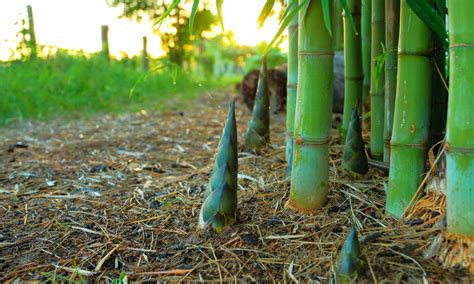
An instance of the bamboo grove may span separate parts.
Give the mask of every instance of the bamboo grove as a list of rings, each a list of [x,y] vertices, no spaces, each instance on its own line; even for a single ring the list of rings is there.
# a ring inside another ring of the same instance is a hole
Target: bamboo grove
[[[301,214],[316,214],[328,201],[330,167],[329,152],[331,139],[333,64],[334,53],[342,41],[345,60],[345,96],[343,120],[340,133],[345,142],[342,165],[356,180],[363,177],[368,170],[368,164],[386,166],[389,170],[386,186],[386,215],[401,219],[419,197],[428,169],[427,154],[446,155],[446,169],[447,231],[473,240],[474,236],[474,114],[474,74],[471,68],[474,61],[474,36],[469,11],[471,0],[357,0],[289,0],[279,30],[270,45],[288,28],[287,136],[286,143],[287,174],[292,182],[286,207]],[[245,148],[257,152],[268,144],[268,104],[265,59],[263,61],[254,113],[245,137],[246,142],[255,139],[259,143],[246,143]],[[207,195],[203,210],[219,216],[224,215],[228,206],[232,207],[229,219],[204,221],[220,227],[235,220],[235,165],[223,168],[233,171],[214,169],[211,181],[211,192],[216,188],[230,189],[232,201],[225,201],[219,193],[219,200],[209,200],[211,195]],[[340,271],[351,279],[363,263],[358,260],[338,259],[338,266],[346,267]],[[261,26],[270,14],[275,0],[267,0],[258,21]],[[357,233],[352,231],[345,247],[357,247]],[[223,165],[236,163],[233,147],[232,162],[225,162],[220,150],[216,163]],[[224,131],[222,141],[237,141]],[[219,16],[223,1],[216,1]],[[229,115],[235,120],[232,103]],[[254,138],[255,129],[262,129],[261,133]],[[346,263],[355,263],[347,271]]]

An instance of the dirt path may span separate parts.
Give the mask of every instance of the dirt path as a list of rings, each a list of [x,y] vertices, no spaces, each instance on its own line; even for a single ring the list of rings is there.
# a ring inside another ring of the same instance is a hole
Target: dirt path
[[[261,156],[242,155],[239,161],[239,220],[231,229],[218,236],[210,232],[198,230],[196,226],[203,193],[211,170],[212,159],[225,119],[229,94],[216,94],[213,98],[193,103],[191,107],[155,114],[144,113],[115,118],[103,116],[94,121],[35,123],[15,129],[11,127],[4,129],[6,140],[1,142],[0,183],[0,281],[27,280],[116,280],[125,276],[130,280],[201,280],[224,281],[244,280],[267,281],[316,280],[326,283],[332,276],[335,258],[352,224],[356,224],[364,241],[363,250],[369,265],[364,277],[369,281],[420,281],[424,278],[435,281],[460,280],[462,276],[439,269],[436,261],[423,259],[420,252],[429,245],[427,238],[433,232],[421,226],[398,224],[383,215],[384,207],[383,172],[373,169],[361,180],[354,180],[340,169],[341,145],[335,138],[331,150],[331,187],[329,204],[316,216],[302,217],[283,209],[289,190],[289,182],[284,176],[284,115],[272,116],[272,144],[267,153]],[[237,114],[240,142],[249,118],[249,111],[238,101]]]

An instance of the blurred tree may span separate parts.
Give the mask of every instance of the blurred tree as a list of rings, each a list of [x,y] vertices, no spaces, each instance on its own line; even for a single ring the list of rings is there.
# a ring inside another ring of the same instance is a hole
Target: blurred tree
[[[210,10],[211,5],[210,1],[201,1],[200,7],[195,17],[193,32],[191,36],[189,29],[189,21],[191,6],[193,1],[189,0],[185,0],[180,3],[170,14],[161,28],[155,30],[160,36],[163,50],[168,54],[169,60],[181,66],[187,61],[188,62],[192,49],[203,45],[196,43],[205,39],[204,33],[212,31],[213,26],[218,24],[217,17]],[[123,8],[122,17],[136,20],[139,22],[147,15],[152,26],[156,21],[167,9],[173,1],[171,0],[106,0],[110,6]]]

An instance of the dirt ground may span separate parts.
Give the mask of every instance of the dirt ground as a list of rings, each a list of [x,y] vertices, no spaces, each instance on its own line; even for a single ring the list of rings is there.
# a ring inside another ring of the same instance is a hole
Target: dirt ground
[[[372,168],[366,176],[356,178],[346,174],[340,167],[342,147],[335,128],[331,148],[330,202],[316,216],[301,216],[283,208],[289,193],[289,181],[284,177],[285,163],[284,156],[285,114],[272,115],[271,145],[266,153],[260,156],[242,154],[239,159],[239,199],[238,222],[220,235],[197,229],[199,210],[212,166],[212,160],[225,120],[228,103],[233,92],[203,95],[197,100],[161,113],[140,113],[118,117],[100,116],[93,120],[34,122],[2,128],[0,178],[0,281],[30,280],[53,281],[110,281],[125,280],[210,281],[214,282],[247,281],[270,282],[299,281],[328,282],[333,278],[335,259],[352,225],[356,225],[368,265],[362,280],[369,282],[429,282],[470,281],[465,271],[443,270],[435,259],[424,259],[423,255],[437,231],[417,220],[398,222],[384,215],[384,182],[387,178],[385,172]],[[237,101],[237,115],[240,143],[251,114],[242,102]]]

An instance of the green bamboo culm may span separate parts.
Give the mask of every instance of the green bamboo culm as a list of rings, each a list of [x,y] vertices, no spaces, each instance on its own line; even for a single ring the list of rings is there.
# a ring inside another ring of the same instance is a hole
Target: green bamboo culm
[[[392,134],[394,112],[396,91],[397,71],[397,63],[398,43],[399,31],[400,9],[400,0],[385,0],[386,17],[385,34],[386,47],[387,53],[385,63],[385,114],[384,137],[384,155],[383,153],[384,162],[389,162],[390,158],[390,142]]]
[[[340,0],[333,0],[333,11],[334,15],[333,18],[334,39],[333,37],[334,43],[334,50],[337,51],[343,51],[345,47],[344,46],[344,27],[342,15],[343,11],[343,8]]]
[[[333,61],[334,55],[332,39],[325,25],[324,21],[322,1],[318,0],[311,0],[306,8],[301,9],[299,16],[299,37],[298,52],[299,56],[298,83],[295,120],[293,165],[292,170],[290,195],[287,207],[305,214],[310,214],[324,205],[327,201],[329,182],[329,147],[332,119],[332,103]],[[333,7],[324,7],[328,10]]]
[[[370,145],[372,158],[376,160],[383,160],[384,139],[383,135],[384,123],[384,70],[378,74],[372,74],[370,89],[371,117],[371,128]],[[372,17],[371,58],[371,66],[372,72],[376,66],[376,58],[383,54],[383,45],[385,41],[385,0],[377,0],[372,2]]]
[[[368,170],[368,162],[365,150],[364,142],[362,138],[362,133],[361,124],[357,108],[354,108],[352,112],[352,116],[345,142],[342,160],[342,167],[350,172],[362,175],[366,174]]]
[[[362,107],[363,111],[363,119],[362,128],[366,131],[370,131],[370,119],[369,115],[370,111],[370,97],[371,67],[371,18],[372,0],[362,0],[361,23],[361,35],[363,76],[364,76],[363,83]]]
[[[425,169],[426,146],[429,132],[429,120],[432,86],[432,69],[431,54],[432,32],[410,7],[406,0],[402,0],[400,11],[400,31],[398,57],[398,69],[393,130],[391,142],[391,155],[386,208],[387,213],[397,218],[402,216],[407,206],[413,197],[422,180]]]
[[[295,108],[297,91],[298,69],[298,15],[296,15],[289,24],[288,29],[288,66],[287,89],[287,120],[286,155],[287,164],[286,175],[289,176],[291,175],[293,152],[293,138],[295,114]],[[287,5],[298,5],[298,0],[290,0]]]
[[[470,0],[448,0],[449,10],[450,72],[450,85],[448,107],[446,143],[447,163],[446,171],[447,187],[447,224],[449,232],[474,237],[474,211],[472,207],[474,203],[474,104],[474,71],[472,67],[474,60],[474,31],[472,27],[472,11],[466,7],[471,7],[472,3]]]
[[[229,225],[235,222],[236,218],[237,204],[237,177],[238,169],[237,132],[235,114],[234,99],[230,104],[227,119],[220,141],[215,159],[213,168],[207,189],[204,195],[204,202],[202,206],[199,218],[199,227],[204,228],[211,225],[216,232],[220,233]]]
[[[344,41],[345,45],[344,52],[345,63],[344,68],[345,79],[344,98],[344,104],[343,119],[340,131],[343,139],[345,139],[351,118],[352,109],[357,106],[359,106],[358,102],[362,101],[363,85],[362,51],[361,40],[360,28],[361,14],[361,0],[347,0],[348,7],[351,12],[355,25],[356,32],[354,28],[347,19],[344,11]]]
[[[336,262],[336,283],[353,283],[353,280],[363,273],[365,266],[365,261],[362,255],[358,238],[356,229],[353,227],[346,240],[343,247],[340,252]]]
[[[430,147],[444,139],[446,127],[447,106],[448,96],[447,86],[445,85],[446,81],[446,52],[437,36],[434,38],[433,57],[433,88],[432,99],[431,114],[430,137],[430,141],[429,145]],[[442,20],[444,21],[446,17],[446,0],[437,0],[437,2],[442,7],[437,7]]]
[[[254,152],[258,152],[267,146],[270,140],[270,130],[269,126],[270,122],[269,111],[270,106],[269,101],[269,92],[267,76],[268,76],[267,67],[267,61],[265,55],[262,59],[262,63],[257,88],[257,92],[253,109],[252,116],[245,134],[244,143],[244,147],[246,151]]]

